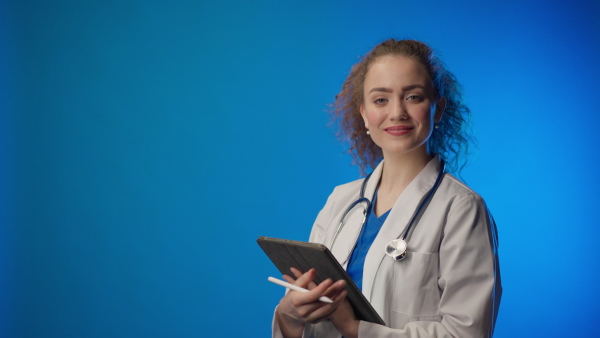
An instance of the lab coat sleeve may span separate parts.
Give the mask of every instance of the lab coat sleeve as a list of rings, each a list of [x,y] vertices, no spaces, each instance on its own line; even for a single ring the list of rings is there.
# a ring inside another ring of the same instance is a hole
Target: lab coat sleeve
[[[340,187],[336,187],[332,193],[329,196],[324,206],[317,216],[310,233],[309,242],[325,244],[324,242],[324,238],[328,228],[331,224],[330,220],[329,220],[327,215],[331,215],[333,210],[335,210],[336,206],[339,202],[335,197],[336,195],[336,191]]]
[[[438,283],[441,294],[439,306],[439,314],[442,318],[441,322],[427,321],[419,321],[409,322],[403,329],[394,329],[372,323],[362,321],[359,326],[359,337],[424,337],[491,337],[493,331],[501,294],[501,288],[497,252],[497,237],[495,225],[483,201],[479,196],[471,194],[457,196],[448,207],[447,214],[439,250],[440,273]]]

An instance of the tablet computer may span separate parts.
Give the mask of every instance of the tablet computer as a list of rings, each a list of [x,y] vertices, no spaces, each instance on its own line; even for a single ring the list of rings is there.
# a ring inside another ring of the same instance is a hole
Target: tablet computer
[[[346,281],[347,298],[352,306],[357,319],[385,325],[384,322],[340,264],[326,246],[321,244],[266,237],[262,236],[257,239],[257,242],[281,273],[295,277],[289,268],[293,267],[304,273],[313,268],[317,271],[313,281],[318,284],[330,277],[334,282],[341,279]]]

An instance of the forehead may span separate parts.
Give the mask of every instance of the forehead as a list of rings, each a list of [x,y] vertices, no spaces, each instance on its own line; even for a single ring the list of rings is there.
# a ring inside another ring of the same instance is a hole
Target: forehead
[[[419,84],[427,87],[431,86],[431,80],[425,66],[413,58],[399,55],[387,55],[378,58],[370,65],[366,75],[364,84],[365,88],[369,86],[379,86],[392,87],[398,85],[410,85]]]

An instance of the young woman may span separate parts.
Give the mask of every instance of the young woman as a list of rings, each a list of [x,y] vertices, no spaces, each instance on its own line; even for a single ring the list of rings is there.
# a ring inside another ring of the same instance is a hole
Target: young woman
[[[445,170],[456,171],[462,167],[470,138],[465,129],[470,114],[462,99],[460,86],[454,77],[433,54],[428,46],[418,41],[390,39],[377,46],[354,66],[334,104],[333,114],[340,124],[340,135],[350,142],[350,150],[363,171],[368,167],[375,167],[369,177],[336,187],[316,219],[309,241],[326,244],[385,322],[386,326],[358,320],[345,297],[344,282],[327,280],[317,285],[312,282],[314,270],[303,273],[293,269],[295,276],[283,276],[288,281],[312,291],[305,293],[290,291],[281,300],[276,310],[272,333],[277,337],[477,337],[492,337],[501,295],[501,287],[497,251],[497,234],[494,221],[480,196]],[[321,295],[335,299],[331,305],[318,300]],[[363,197],[369,201],[350,206]]]

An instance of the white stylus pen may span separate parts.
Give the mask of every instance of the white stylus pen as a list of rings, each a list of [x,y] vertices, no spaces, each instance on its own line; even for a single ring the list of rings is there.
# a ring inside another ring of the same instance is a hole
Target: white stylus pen
[[[268,280],[271,282],[298,292],[309,292],[309,290],[303,288],[289,283],[275,278],[273,277],[268,277]],[[329,303],[334,303],[332,302],[334,301],[327,297],[323,296],[318,299],[322,302]]]

